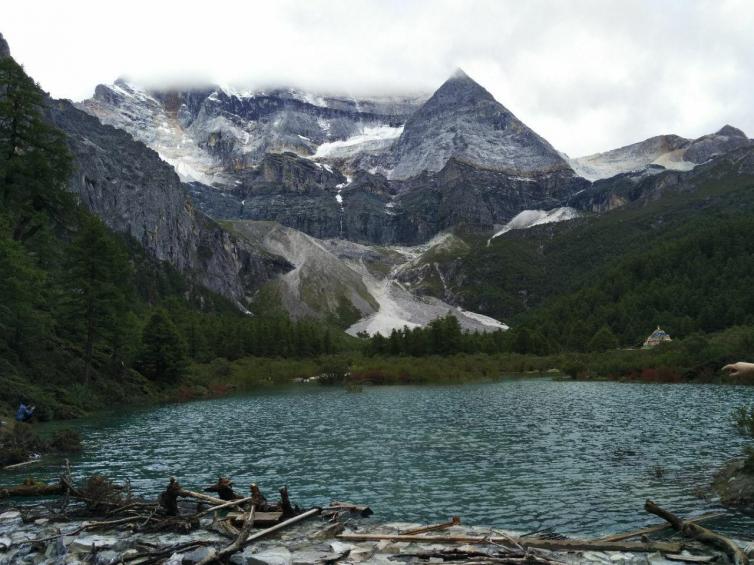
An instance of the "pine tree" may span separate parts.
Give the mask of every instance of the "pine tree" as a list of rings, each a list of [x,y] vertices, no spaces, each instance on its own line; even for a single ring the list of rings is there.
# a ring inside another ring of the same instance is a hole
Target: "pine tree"
[[[73,198],[65,189],[70,173],[70,157],[62,133],[45,122],[42,113],[45,101],[43,93],[35,83],[13,59],[5,58],[0,61],[0,205],[10,213],[13,219],[12,236],[15,241],[27,241],[50,221],[61,224],[74,208]]]
[[[83,339],[85,370],[85,383],[89,380],[94,350],[98,342],[105,340],[117,356],[117,348],[124,340],[121,333],[125,325],[122,321],[128,309],[130,267],[123,249],[105,227],[100,220],[92,216],[83,215],[80,231],[66,251],[66,259],[63,280],[65,291],[63,306],[63,320],[69,332]]]
[[[175,382],[183,375],[187,367],[187,347],[177,329],[164,310],[158,309],[152,315],[143,330],[142,337],[142,350],[138,366],[142,373],[150,379],[166,382]]]
[[[609,327],[605,325],[603,326],[597,331],[589,342],[588,349],[595,352],[604,351],[618,348],[618,339]]]

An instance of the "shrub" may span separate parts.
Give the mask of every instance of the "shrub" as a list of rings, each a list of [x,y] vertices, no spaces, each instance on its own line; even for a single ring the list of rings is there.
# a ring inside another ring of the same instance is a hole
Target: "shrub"
[[[733,421],[736,428],[742,435],[754,437],[754,405],[750,406],[741,406],[735,409],[733,413]]]
[[[53,435],[49,443],[49,448],[54,451],[62,453],[73,453],[82,451],[81,437],[78,432],[69,428],[56,431]]]

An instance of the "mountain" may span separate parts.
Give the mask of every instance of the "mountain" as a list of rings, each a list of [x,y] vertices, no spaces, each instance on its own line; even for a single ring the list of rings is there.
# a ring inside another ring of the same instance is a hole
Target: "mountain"
[[[291,267],[277,257],[252,253],[215,222],[193,206],[174,171],[152,151],[121,130],[102,125],[98,120],[77,109],[70,102],[50,100],[47,113],[50,122],[63,131],[74,159],[74,172],[69,185],[84,205],[101,218],[114,230],[134,237],[152,255],[159,260],[169,262],[180,271],[190,275],[211,290],[244,304],[257,287],[273,276]]]
[[[199,207],[211,216],[223,220],[272,220],[319,238],[337,237],[363,243],[416,245],[461,222],[485,231],[504,224],[523,209],[534,207],[549,208],[589,184],[575,176],[561,156],[549,144],[526,127],[474,81],[460,71],[443,84],[429,100],[405,97],[362,99],[327,97],[286,88],[263,92],[237,92],[214,87],[181,91],[148,91],[121,80],[110,86],[98,85],[93,98],[78,105],[104,122],[126,130],[154,149],[189,183],[190,194]],[[450,137],[460,143],[447,147]]]
[[[650,138],[644,141],[609,151],[569,160],[570,164],[577,174],[589,180],[594,181],[609,178],[620,174],[638,172],[654,165],[673,170],[685,171],[716,156],[752,143],[740,129],[727,125],[717,132],[694,139],[688,139],[673,135],[663,135]]]
[[[212,186],[233,186],[235,175],[260,163],[267,154],[289,152],[303,156],[331,161],[382,148],[380,141],[392,141],[400,132],[407,117],[422,101],[422,97],[364,98],[337,97],[280,88],[267,91],[241,91],[213,86],[179,90],[149,90],[120,79],[111,85],[97,85],[94,97],[79,104],[80,108],[97,117],[104,123],[123,129],[158,152],[163,159],[173,165],[184,181],[196,181]]]
[[[477,235],[465,236],[467,248],[437,262],[437,268],[455,302],[465,308],[507,321],[515,327],[550,301],[587,287],[598,286],[612,265],[630,257],[636,276],[641,278],[643,258],[697,232],[748,217],[754,212],[754,146],[748,145],[726,153],[688,171],[657,170],[651,173],[622,175],[596,182],[592,187],[572,199],[571,205],[584,210],[577,219],[506,231],[488,243]],[[677,317],[684,306],[669,293],[655,303],[655,307],[672,306]],[[583,310],[574,314],[573,319],[589,317],[601,307],[584,298],[581,302]],[[666,265],[666,271],[678,273],[678,281],[684,281],[686,267],[674,252],[675,263]],[[707,257],[716,257],[724,252],[711,242],[704,245],[703,252]],[[697,267],[700,276],[722,277],[719,273],[705,273],[701,262]],[[648,330],[641,326],[633,327],[638,335],[652,329],[660,320],[656,320]],[[632,289],[624,285],[613,290],[628,294]],[[600,295],[600,304],[609,302],[612,298]],[[621,202],[619,206],[606,206],[611,199]],[[606,211],[596,214],[590,211],[600,207]],[[678,334],[678,327],[669,325]]]
[[[122,130],[104,125],[97,119],[78,109],[68,101],[48,98],[45,113],[49,122],[64,133],[73,158],[73,171],[69,188],[88,209],[97,215],[114,231],[125,233],[137,240],[151,256],[161,261],[166,261],[201,284],[241,305],[245,304],[255,289],[272,277],[291,268],[283,259],[267,254],[255,254],[243,246],[213,220],[194,207],[174,170],[154,152]],[[3,39],[0,43],[0,53],[10,53],[7,44]]]
[[[573,174],[568,164],[550,144],[527,127],[487,91],[459,69],[409,118],[392,151],[393,167],[387,172],[390,179],[405,179],[414,177],[424,171],[439,172],[451,158],[489,170],[494,170],[527,177],[533,174],[556,173]]]

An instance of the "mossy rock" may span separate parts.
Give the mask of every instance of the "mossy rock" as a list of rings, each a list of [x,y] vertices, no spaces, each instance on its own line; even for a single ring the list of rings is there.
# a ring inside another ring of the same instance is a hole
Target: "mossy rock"
[[[720,498],[721,503],[726,506],[734,507],[747,512],[754,512],[754,472],[747,465],[747,460],[743,458],[730,461],[717,473],[713,481],[713,488]]]

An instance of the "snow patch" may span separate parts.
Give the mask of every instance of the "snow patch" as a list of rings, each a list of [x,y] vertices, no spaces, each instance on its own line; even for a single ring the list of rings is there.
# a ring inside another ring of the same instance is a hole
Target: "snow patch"
[[[338,140],[321,144],[317,149],[312,158],[316,159],[321,158],[330,158],[345,157],[353,155],[362,151],[373,151],[385,148],[401,135],[404,126],[394,127],[387,125],[379,125],[377,126],[366,126],[358,133],[344,140]]]
[[[542,210],[524,210],[518,214],[505,225],[502,229],[497,232],[487,241],[488,247],[493,239],[510,231],[520,229],[527,229],[541,224],[560,222],[570,220],[580,216],[580,212],[574,208],[568,207],[560,207],[548,211]]]

